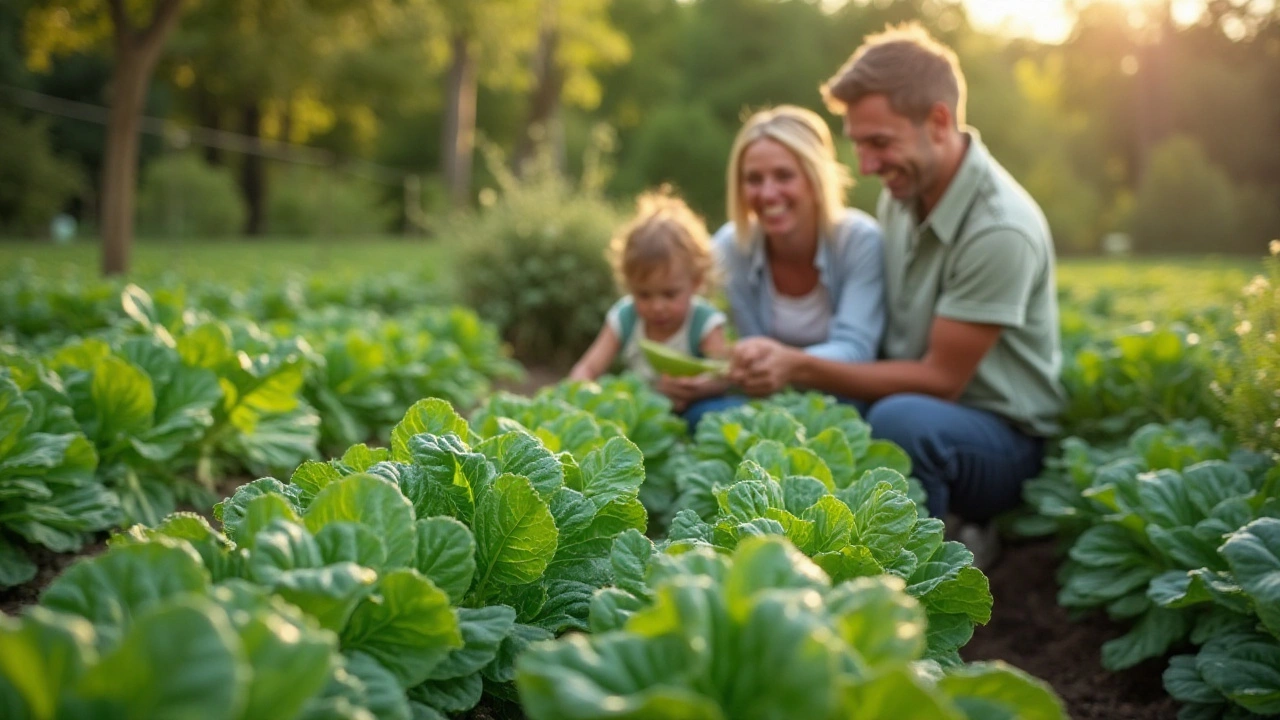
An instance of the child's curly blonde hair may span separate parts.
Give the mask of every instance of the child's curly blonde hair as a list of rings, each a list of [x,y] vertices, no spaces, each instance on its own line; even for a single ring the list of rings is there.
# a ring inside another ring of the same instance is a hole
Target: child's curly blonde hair
[[[647,192],[638,197],[636,215],[611,240],[608,255],[617,282],[625,291],[629,280],[643,279],[653,272],[676,266],[688,267],[692,273],[696,283],[700,285],[710,281],[713,265],[710,240],[702,219],[689,208],[683,200],[675,196],[667,185],[655,191]]]

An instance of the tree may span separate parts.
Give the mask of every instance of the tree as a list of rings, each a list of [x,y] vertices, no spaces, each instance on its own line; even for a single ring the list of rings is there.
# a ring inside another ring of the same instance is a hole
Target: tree
[[[125,0],[89,0],[69,5],[49,0],[36,0],[26,16],[25,36],[28,47],[28,63],[35,69],[47,69],[52,54],[98,49],[108,42],[114,61],[110,84],[110,96],[102,180],[101,227],[103,246],[102,270],[105,275],[123,274],[127,271],[134,230],[134,213],[138,168],[139,135],[145,97],[166,40],[177,27],[185,0],[155,0],[145,3],[132,3]]]

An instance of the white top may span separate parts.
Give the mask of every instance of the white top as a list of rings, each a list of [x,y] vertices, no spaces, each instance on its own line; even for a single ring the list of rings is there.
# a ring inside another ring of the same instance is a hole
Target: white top
[[[802,296],[791,296],[782,294],[775,289],[772,294],[773,334],[776,339],[790,346],[803,348],[825,342],[829,335],[829,330],[834,313],[826,287],[819,283],[808,293]]]
[[[723,312],[716,311],[709,316],[704,323],[698,340],[698,347],[690,347],[690,324],[694,316],[692,305],[680,328],[664,341],[654,341],[687,355],[700,356],[699,348],[702,342],[711,331],[726,324],[727,319]],[[634,326],[626,343],[621,349],[620,356],[625,367],[641,376],[645,381],[651,383],[657,380],[658,375],[650,365],[639,345],[640,338],[645,338],[645,322],[637,313]],[[624,305],[631,302],[630,295],[617,303],[610,309],[606,317],[606,324],[613,329],[616,334],[622,335],[621,321],[619,316]],[[698,298],[694,302],[706,302]]]

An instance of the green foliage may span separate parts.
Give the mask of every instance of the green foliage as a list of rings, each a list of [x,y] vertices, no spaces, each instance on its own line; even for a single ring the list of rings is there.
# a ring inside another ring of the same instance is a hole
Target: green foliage
[[[441,234],[446,241],[462,246],[458,269],[459,283],[467,302],[485,319],[495,324],[522,361],[567,363],[581,354],[595,337],[616,294],[610,268],[603,252],[622,217],[598,193],[598,187],[576,188],[544,162],[519,181],[492,162],[501,190],[490,207],[454,219]]]
[[[627,569],[627,588],[605,590],[592,601],[593,636],[571,636],[529,649],[517,663],[517,681],[524,710],[534,719],[652,717],[705,718],[847,718],[910,717],[935,720],[1001,716],[1051,719],[1065,717],[1060,701],[1046,685],[1000,663],[983,663],[941,671],[919,662],[931,624],[899,578],[877,577],[834,584],[824,571],[781,538],[748,538],[729,556],[703,547],[663,556],[645,552],[643,537],[623,534],[614,545],[614,566]]]
[[[382,198],[380,188],[367,181],[330,171],[309,168],[287,170],[271,177],[267,213],[267,229],[272,234],[311,236],[354,236],[387,232],[396,216],[396,210]]]
[[[705,103],[696,103],[674,107],[663,107],[651,113],[637,133],[622,165],[615,184],[624,194],[633,194],[664,183],[672,184],[695,210],[706,217],[723,219],[725,210],[725,169],[735,130],[719,124]]]
[[[1280,241],[1272,241],[1272,254],[1265,262],[1264,272],[1255,277],[1243,290],[1241,301],[1236,305],[1235,346],[1221,356],[1217,380],[1213,386],[1223,403],[1225,417],[1243,444],[1254,449],[1276,451],[1280,446],[1280,343],[1276,340],[1280,332]]]
[[[210,166],[196,152],[183,152],[164,156],[154,160],[143,169],[137,208],[139,234],[175,238],[218,238],[241,233],[248,210],[229,169]]]
[[[99,456],[74,420],[70,401],[64,393],[60,379],[29,356],[0,352],[4,364],[0,368],[0,518],[4,519],[0,537],[0,588],[29,581],[37,570],[22,548],[23,542],[60,552],[79,551],[91,533],[117,525],[121,521],[120,502],[94,476]]]
[[[1149,252],[1187,252],[1230,243],[1237,229],[1235,197],[1232,182],[1223,170],[1208,159],[1197,140],[1187,136],[1175,136],[1166,140],[1152,150],[1138,190],[1132,219],[1134,236],[1139,248]]]
[[[1066,432],[1090,439],[1123,437],[1144,424],[1202,417],[1217,419],[1222,410],[1209,389],[1214,364],[1210,348],[1193,333],[1171,330],[1146,331],[1139,329],[1122,334],[1110,341],[1100,341],[1089,337],[1084,346],[1065,358],[1061,379],[1069,397],[1062,421]]]
[[[50,221],[83,186],[82,171],[76,165],[56,155],[51,145],[46,124],[41,122],[24,122],[8,112],[0,112],[0,135],[4,140],[0,145],[0,234],[46,236]]]

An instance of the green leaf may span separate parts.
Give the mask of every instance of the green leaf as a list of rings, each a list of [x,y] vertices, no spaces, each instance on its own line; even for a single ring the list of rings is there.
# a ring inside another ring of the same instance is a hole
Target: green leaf
[[[445,680],[477,674],[495,659],[502,642],[513,631],[516,615],[514,609],[504,605],[493,605],[482,608],[457,608],[457,614],[463,646],[454,650],[428,674],[428,680]]]
[[[164,601],[188,592],[204,593],[210,583],[198,555],[189,546],[160,542],[112,548],[100,556],[78,561],[52,582],[41,595],[41,604],[49,609],[80,616],[92,622],[105,644],[113,645],[140,614]]]
[[[780,483],[783,493],[785,504],[785,509],[792,514],[798,516],[824,496],[829,495],[828,488],[815,478],[802,476],[790,476],[782,479]]]
[[[821,498],[813,505],[803,512],[802,519],[813,523],[812,544],[805,550],[813,554],[827,552],[837,552],[848,546],[855,527],[854,515],[846,505],[833,496],[828,495]]]
[[[1176,643],[1185,638],[1189,630],[1186,614],[1181,611],[1155,607],[1147,611],[1138,623],[1123,636],[1108,641],[1102,645],[1102,662],[1104,668],[1114,671],[1127,669],[1146,659],[1162,656]]]
[[[1018,720],[1066,720],[1067,716],[1061,702],[1047,684],[1013,667],[997,661],[976,663],[951,670],[938,684],[938,688],[951,698],[971,718],[994,718],[1002,716]]]
[[[308,530],[316,534],[329,522],[342,521],[355,522],[366,526],[382,539],[386,550],[387,567],[397,568],[412,565],[416,542],[413,506],[395,484],[370,474],[355,474],[331,483],[318,493],[307,509],[303,521]]]
[[[339,462],[347,472],[346,474],[364,472],[377,463],[390,459],[390,451],[386,448],[369,449],[364,443],[350,446],[338,462]]]
[[[336,521],[326,524],[314,537],[323,562],[326,565],[344,562],[350,562],[380,572],[387,568],[385,544],[374,530],[358,523]]]
[[[290,479],[291,484],[298,487],[302,490],[302,496],[308,499],[312,498],[328,485],[341,477],[339,471],[330,464],[310,460],[305,462],[295,470]]]
[[[394,675],[403,689],[420,683],[455,649],[464,646],[458,621],[444,592],[413,570],[398,570],[387,574],[379,582],[376,599],[367,599],[357,606],[341,636],[343,650],[358,650],[369,654]]]
[[[289,570],[281,573],[274,579],[271,588],[273,592],[314,618],[323,628],[337,632],[346,627],[355,609],[373,590],[378,577],[374,571],[347,561],[316,568],[302,568]]]
[[[282,520],[292,523],[301,522],[294,508],[284,496],[275,494],[265,494],[253,498],[243,505],[243,518],[238,524],[227,528],[231,537],[238,545],[252,550],[260,532],[277,522]]]
[[[915,720],[965,720],[963,716],[937,692],[923,687],[915,675],[906,669],[893,669],[861,683],[852,684],[845,692],[843,707],[849,720],[881,720],[887,718],[911,718]]]
[[[900,579],[884,576],[872,578],[862,578],[837,586],[826,598],[827,608],[836,618],[836,625],[841,636],[860,656],[867,665],[874,669],[900,665],[916,660],[925,650],[926,614],[918,601],[903,592],[904,584]]]
[[[549,509],[526,478],[512,475],[500,475],[479,498],[473,528],[477,543],[477,581],[475,593],[480,599],[485,597],[491,583],[514,585],[532,582],[542,576],[556,552],[559,534]]]
[[[1280,638],[1280,519],[1270,518],[1260,518],[1242,528],[1229,537],[1220,549],[1242,589],[1253,599],[1255,612],[1273,636]]]
[[[821,569],[789,543],[773,538],[748,538],[740,544],[734,555],[734,562],[724,582],[725,594],[730,611],[737,620],[742,621],[749,612],[756,594],[764,590],[772,589],[795,588],[824,590],[830,586],[830,580]]]
[[[910,458],[903,449],[890,441],[882,440],[874,440],[869,443],[866,453],[858,459],[857,474],[876,468],[886,468],[896,471],[905,477],[910,476],[912,468]]]
[[[0,587],[8,587],[24,583],[35,577],[37,570],[36,565],[31,561],[23,550],[9,541],[4,535],[0,535]]]
[[[141,369],[126,361],[114,356],[109,356],[100,360],[94,368],[90,389],[94,410],[94,418],[91,425],[93,437],[98,440],[99,446],[108,445],[118,436],[140,435],[152,426],[156,403],[155,394],[151,380]]]
[[[431,398],[418,401],[407,411],[403,419],[393,429],[391,438],[391,459],[401,462],[409,462],[411,458],[409,438],[422,433],[437,435],[454,434],[465,441],[471,434],[470,428],[465,419],[458,415],[447,401],[436,398]]]
[[[455,519],[441,516],[418,520],[415,526],[416,536],[415,566],[418,571],[447,593],[455,605],[460,603],[472,583],[476,569],[476,542],[470,529]]]
[[[232,720],[245,703],[251,672],[240,643],[224,611],[203,599],[179,599],[137,617],[117,648],[86,673],[77,689],[84,697],[109,701],[133,717],[196,717]]]
[[[0,614],[0,687],[9,686],[32,718],[56,718],[61,695],[79,679],[86,665],[97,661],[94,645],[95,633],[92,624],[82,618],[54,612],[39,606],[33,606],[20,618],[11,618]],[[4,691],[0,690],[0,707],[4,707]]]
[[[559,459],[546,448],[537,438],[525,432],[510,432],[487,439],[474,449],[491,459],[497,472],[525,476],[544,498],[548,498],[558,489],[564,485],[564,471]]]
[[[644,459],[636,445],[622,436],[609,439],[603,446],[588,453],[581,461],[583,484],[582,493],[600,508],[619,499],[631,499],[636,497],[640,486],[644,480]]]

